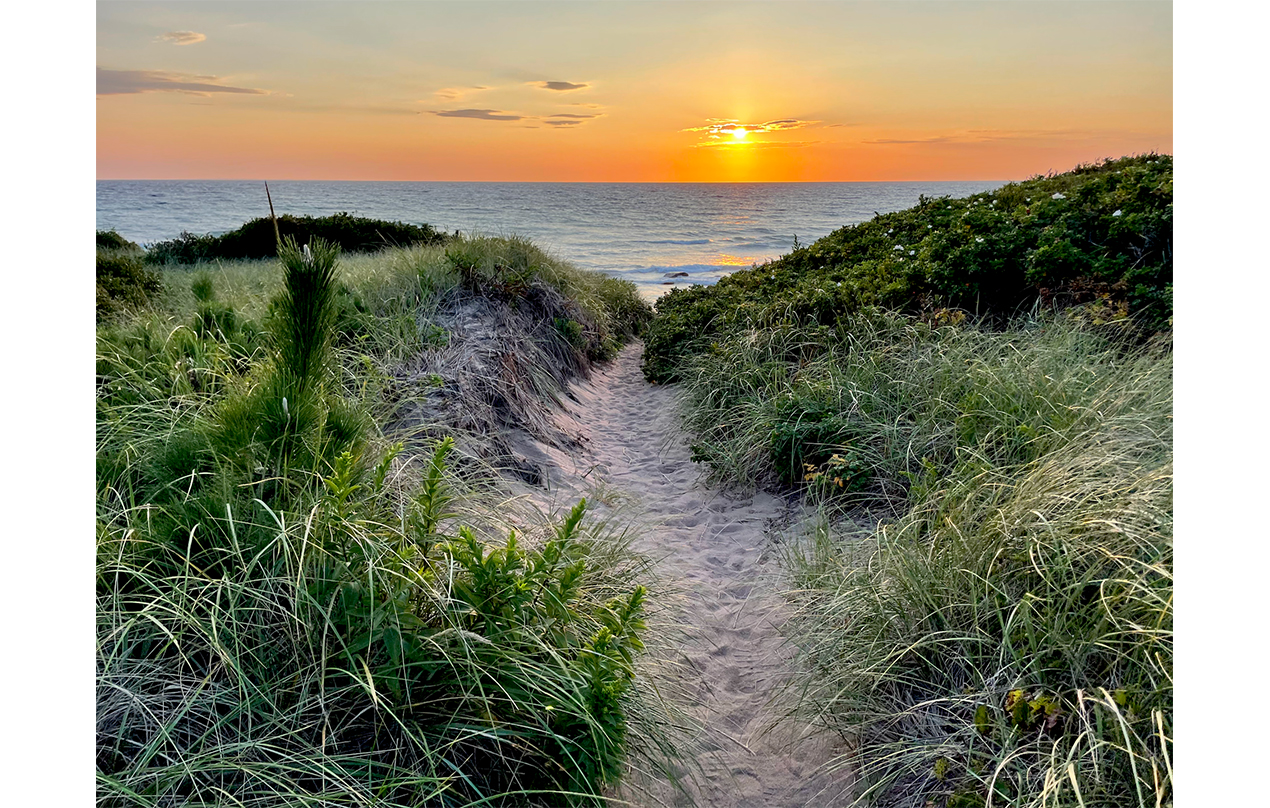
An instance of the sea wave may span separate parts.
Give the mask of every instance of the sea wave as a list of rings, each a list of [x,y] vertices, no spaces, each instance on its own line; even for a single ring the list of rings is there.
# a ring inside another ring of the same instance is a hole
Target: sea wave
[[[708,238],[703,238],[699,239],[691,239],[677,240],[673,239],[655,240],[648,240],[636,241],[633,243],[652,244],[689,245],[700,245],[713,243],[713,240]]]

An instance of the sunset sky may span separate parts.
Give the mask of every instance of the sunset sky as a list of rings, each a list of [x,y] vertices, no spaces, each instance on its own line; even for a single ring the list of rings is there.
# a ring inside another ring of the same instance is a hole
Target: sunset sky
[[[405,2],[97,3],[97,176],[101,178],[171,178],[567,181],[803,181],[1016,179],[1105,157],[1148,151],[1173,152],[1173,7],[1167,2],[788,2]]]

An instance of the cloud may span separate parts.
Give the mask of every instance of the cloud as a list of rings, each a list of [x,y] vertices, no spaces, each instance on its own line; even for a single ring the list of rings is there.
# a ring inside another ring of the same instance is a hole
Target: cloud
[[[191,31],[172,31],[164,33],[157,38],[160,41],[164,41],[176,45],[189,45],[204,42],[207,38],[205,34]]]
[[[544,123],[551,126],[574,126],[582,124],[584,121],[576,120],[545,120]]]
[[[1023,140],[1033,141],[1038,140],[1075,140],[1089,137],[1090,133],[1073,130],[1013,130],[973,129],[963,131],[925,137],[899,138],[880,138],[861,142],[871,145],[900,145],[933,144],[968,145]]]
[[[466,87],[445,88],[435,91],[437,98],[444,101],[455,101],[473,92],[488,90],[492,88],[485,86],[472,86]]]
[[[803,128],[821,123],[820,121],[807,121],[796,119],[784,119],[774,120],[763,123],[741,123],[736,119],[728,119],[710,118],[705,126],[687,128],[679,131],[688,132],[706,132],[711,138],[716,138],[742,131],[749,133],[759,133],[791,130]]]
[[[862,141],[871,145],[894,145],[925,144],[946,143],[957,142],[957,139],[952,136],[935,136],[937,137],[910,139],[879,139]]]
[[[547,116],[551,118],[562,118],[585,119],[590,119],[598,117],[600,116],[596,114],[577,114],[561,113]]]
[[[516,121],[523,120],[526,116],[490,109],[460,109],[458,110],[429,111],[440,117],[461,118],[495,121]]]
[[[261,89],[237,87],[219,84],[220,78],[215,76],[187,75],[155,70],[112,70],[97,67],[97,95],[114,95],[156,92],[176,92],[205,96],[215,93],[261,95],[269,95],[267,91]]]
[[[586,83],[574,83],[563,81],[537,81],[535,82],[528,82],[532,85],[545,89],[562,92],[583,89],[591,86]]]

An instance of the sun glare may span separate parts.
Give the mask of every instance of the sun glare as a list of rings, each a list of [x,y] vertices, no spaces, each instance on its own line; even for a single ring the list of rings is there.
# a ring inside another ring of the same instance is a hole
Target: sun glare
[[[732,132],[734,138],[739,141],[745,139],[748,131],[744,128],[735,128]]]

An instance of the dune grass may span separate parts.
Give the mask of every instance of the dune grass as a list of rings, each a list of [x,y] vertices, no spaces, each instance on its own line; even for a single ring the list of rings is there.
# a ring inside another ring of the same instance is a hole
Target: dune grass
[[[98,798],[102,805],[383,805],[567,804],[599,802],[626,769],[670,750],[658,727],[659,706],[638,667],[652,577],[621,526],[587,520],[585,502],[552,523],[529,519],[524,509],[499,498],[497,480],[456,476],[450,440],[405,440],[383,432],[384,370],[430,339],[427,313],[463,282],[445,248],[421,247],[347,259],[318,240],[283,244],[280,264],[226,261],[163,272],[163,293],[138,311],[121,312],[98,329],[98,451]],[[560,261],[526,284],[571,284],[602,302],[577,305],[599,346],[601,325],[617,338],[640,325],[601,305],[604,297],[638,300],[633,288],[573,277]]]
[[[789,323],[735,332],[682,367],[689,420],[698,453],[724,482],[796,485],[822,505],[823,525],[788,553],[789,598],[798,610],[788,626],[805,664],[801,686],[807,712],[857,743],[849,762],[863,774],[867,804],[914,806],[1155,806],[1172,801],[1172,381],[1170,344],[1125,341],[1121,326],[1096,327],[1078,317],[1050,317],[994,331],[968,323],[938,327],[901,315],[866,310],[836,327]]]

